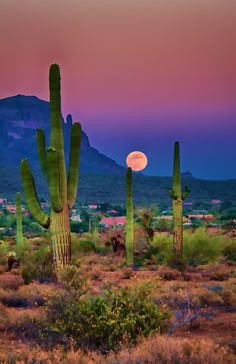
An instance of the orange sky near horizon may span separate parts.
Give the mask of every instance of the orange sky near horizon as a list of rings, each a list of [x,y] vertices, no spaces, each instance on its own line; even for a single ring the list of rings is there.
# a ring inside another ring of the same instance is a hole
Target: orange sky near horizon
[[[236,82],[236,0],[230,0],[73,0],[1,0],[0,9],[0,47],[1,53],[0,66],[0,98],[10,96],[19,93],[36,95],[41,98],[48,99],[48,69],[50,64],[56,62],[61,66],[63,103],[63,107],[67,112],[97,114],[131,112],[153,114],[161,112],[167,112],[180,115],[201,110],[212,113],[230,110],[235,110]]]

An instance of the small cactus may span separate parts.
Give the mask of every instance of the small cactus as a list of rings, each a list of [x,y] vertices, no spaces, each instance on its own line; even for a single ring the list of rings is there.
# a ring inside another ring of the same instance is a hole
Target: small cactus
[[[17,258],[21,258],[19,257],[20,253],[20,250],[23,244],[23,236],[22,221],[22,217],[21,200],[21,196],[20,192],[17,192],[16,195],[16,242]]]
[[[126,178],[126,251],[127,265],[132,266],[134,263],[134,242],[133,221],[133,207],[132,186],[132,170],[129,166],[127,169]]]
[[[177,265],[182,265],[183,237],[183,230],[182,223],[183,225],[182,204],[183,200],[188,197],[190,191],[186,185],[182,194],[181,187],[181,176],[180,167],[179,146],[179,142],[175,142],[174,149],[174,153],[173,176],[173,184],[172,189],[169,190],[169,195],[172,199],[173,219],[174,227],[173,242],[174,264]]]

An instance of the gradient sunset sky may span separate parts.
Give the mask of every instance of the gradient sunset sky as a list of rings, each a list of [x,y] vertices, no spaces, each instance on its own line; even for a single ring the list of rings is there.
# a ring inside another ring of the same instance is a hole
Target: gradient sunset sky
[[[201,178],[218,179],[236,178],[236,0],[0,0],[0,98],[21,94],[37,96],[45,100],[49,100],[48,83],[48,71],[51,63],[57,63],[61,66],[62,88],[62,106],[63,116],[70,112],[75,120],[79,120],[92,145],[100,151],[125,166],[126,155],[133,150],[140,150],[147,154],[149,165],[143,172],[150,175],[172,175],[173,146],[176,140],[180,141],[182,171],[190,170],[194,176]]]

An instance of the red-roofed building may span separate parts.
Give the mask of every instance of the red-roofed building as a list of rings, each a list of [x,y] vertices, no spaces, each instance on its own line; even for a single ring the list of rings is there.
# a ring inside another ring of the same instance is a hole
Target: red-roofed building
[[[107,227],[118,226],[124,226],[126,223],[126,217],[124,216],[120,216],[122,217],[103,217],[99,224],[101,226]]]
[[[216,199],[212,199],[214,200],[211,200],[212,204],[220,204],[221,202],[221,200]]]
[[[89,204],[88,207],[90,209],[97,209],[98,208],[98,204],[94,202],[93,202]]]
[[[107,212],[110,214],[118,214],[118,211],[116,210],[111,210]]]

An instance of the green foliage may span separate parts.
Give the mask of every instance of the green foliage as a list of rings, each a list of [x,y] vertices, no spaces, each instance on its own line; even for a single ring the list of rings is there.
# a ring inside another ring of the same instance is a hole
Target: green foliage
[[[183,236],[184,247],[183,248],[183,265],[190,265],[194,266],[206,264],[216,260],[223,254],[223,250],[227,252],[226,246],[231,247],[231,244],[227,244],[228,239],[221,235],[217,236],[206,232],[205,228],[201,227],[196,229],[194,233],[186,231],[184,231]],[[152,246],[158,248],[158,253],[156,254],[158,262],[171,265],[173,257],[172,246],[172,237],[163,235],[156,235],[154,239]],[[229,249],[229,255],[230,253],[230,248]]]
[[[52,254],[51,248],[48,243],[43,246],[36,249],[32,249],[32,244],[30,241],[24,240],[24,245],[21,249],[20,254],[21,258],[22,276],[26,285],[34,280],[39,280],[40,283],[42,283],[55,280],[55,276],[53,271]]]
[[[236,261],[236,241],[234,240],[232,241],[224,247],[223,252],[224,258],[225,256],[226,260],[229,260]]]
[[[92,235],[90,234],[85,234],[80,238],[75,234],[71,234],[72,250],[72,254],[73,258],[78,257],[82,253],[88,253],[96,250],[95,243],[95,242]]]
[[[222,236],[216,236],[212,234],[207,233],[205,229],[201,227],[201,228],[196,229],[194,233],[190,233],[186,232],[184,234],[184,258],[187,264],[195,266],[199,265],[206,264],[211,261],[215,261],[219,257],[222,255],[222,252],[227,240],[227,239]]]
[[[1,265],[5,265],[7,264],[8,256],[10,249],[9,245],[6,241],[2,240],[0,240],[0,263]]]
[[[142,336],[146,337],[152,333],[162,331],[165,325],[168,314],[161,311],[157,305],[150,299],[150,287],[146,286],[141,286],[133,289],[128,288],[116,289],[106,289],[103,296],[92,297],[90,296],[80,296],[79,298],[74,294],[75,290],[68,290],[67,294],[63,293],[54,297],[49,303],[47,309],[47,323],[54,332],[58,332],[66,338],[72,338],[78,346],[84,349],[99,350],[104,353],[111,351],[115,351],[121,348],[122,343],[127,342],[131,346],[137,343],[138,337]]]
[[[172,220],[168,220],[164,218],[159,218],[158,220],[157,229],[162,232],[164,231],[173,232],[173,222]]]
[[[152,248],[157,249],[157,253],[156,254],[158,263],[165,264],[170,264],[173,256],[173,238],[172,236],[160,235],[162,234],[154,236],[154,239],[152,243]]]

